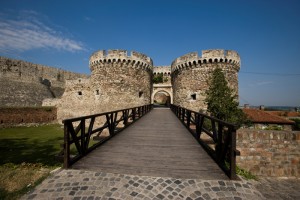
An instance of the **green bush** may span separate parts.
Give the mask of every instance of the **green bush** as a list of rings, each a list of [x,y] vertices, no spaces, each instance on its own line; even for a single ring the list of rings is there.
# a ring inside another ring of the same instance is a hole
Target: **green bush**
[[[300,118],[291,118],[293,119],[289,119],[295,122],[294,129],[295,130],[300,130]]]
[[[163,83],[163,74],[158,74],[153,77],[153,81],[155,84],[162,83]]]

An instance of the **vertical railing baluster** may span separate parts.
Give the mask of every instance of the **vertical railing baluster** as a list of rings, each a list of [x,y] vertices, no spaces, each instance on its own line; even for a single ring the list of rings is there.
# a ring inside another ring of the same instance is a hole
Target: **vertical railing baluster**
[[[64,124],[64,168],[69,168],[70,164],[70,137],[67,124],[69,122],[65,121]]]
[[[133,108],[132,111],[132,120],[135,121],[136,115],[136,108]]]
[[[187,128],[190,129],[191,113],[191,111],[187,111]]]
[[[223,146],[223,125],[222,123],[218,123],[218,134],[216,146],[215,152],[216,151],[217,160],[220,162]]]
[[[236,129],[234,126],[233,128],[230,132],[229,134],[230,140],[230,145],[229,143],[230,147],[230,179],[234,179],[238,178],[236,176],[236,157],[235,153],[236,147]]]
[[[216,124],[215,120],[211,120],[212,129],[213,135],[213,139],[215,143],[217,140],[217,135],[216,126],[215,122]]]
[[[82,119],[81,121],[81,125],[80,130],[81,128],[80,132],[81,130],[81,145],[80,143],[81,147],[81,154],[84,155],[85,155],[86,152],[85,145],[86,147],[85,142],[86,142],[85,137],[85,119]]]

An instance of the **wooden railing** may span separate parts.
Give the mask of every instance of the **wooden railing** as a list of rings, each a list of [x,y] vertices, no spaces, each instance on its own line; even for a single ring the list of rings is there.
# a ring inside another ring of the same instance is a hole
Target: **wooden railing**
[[[195,138],[204,148],[216,162],[226,174],[230,179],[237,179],[236,172],[236,156],[239,155],[239,151],[236,148],[236,126],[232,124],[226,122],[204,114],[197,112],[178,106],[171,104],[170,108],[192,134]]]
[[[126,109],[109,112],[102,113],[63,120],[64,128],[64,168],[68,168],[74,163],[97,147],[116,135],[118,133],[139,119],[151,110],[154,107],[150,104],[148,105]]]

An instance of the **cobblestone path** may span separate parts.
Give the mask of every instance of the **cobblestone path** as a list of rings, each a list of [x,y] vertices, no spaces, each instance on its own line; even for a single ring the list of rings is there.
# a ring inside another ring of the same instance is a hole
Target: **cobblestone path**
[[[140,199],[144,200],[157,199],[157,200],[164,199],[196,199],[200,200],[203,199],[207,200],[214,199],[223,200],[232,199],[236,200],[243,199],[265,199],[258,190],[254,187],[253,183],[245,181],[236,181],[189,179],[181,179],[128,175],[86,171],[78,170],[61,170],[57,173],[53,174],[34,190],[22,197],[22,199],[52,199],[61,200],[66,199],[89,200],[102,199],[100,200],[129,199]]]
[[[253,182],[253,184],[263,195],[266,199],[277,200],[299,200],[300,198],[300,179],[292,178],[260,178],[259,182]]]

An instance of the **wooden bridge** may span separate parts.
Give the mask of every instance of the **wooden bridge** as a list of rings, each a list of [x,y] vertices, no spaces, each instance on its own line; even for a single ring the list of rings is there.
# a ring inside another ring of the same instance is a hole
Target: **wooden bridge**
[[[152,105],[145,106],[88,116],[64,120],[65,127],[64,162],[64,168],[70,168],[115,173],[162,177],[185,178],[195,178],[211,180],[225,180],[229,178],[236,179],[235,170],[235,157],[237,153],[235,146],[235,127],[231,124],[215,119],[205,115],[172,105],[171,109],[167,108],[162,108],[152,109]]]

